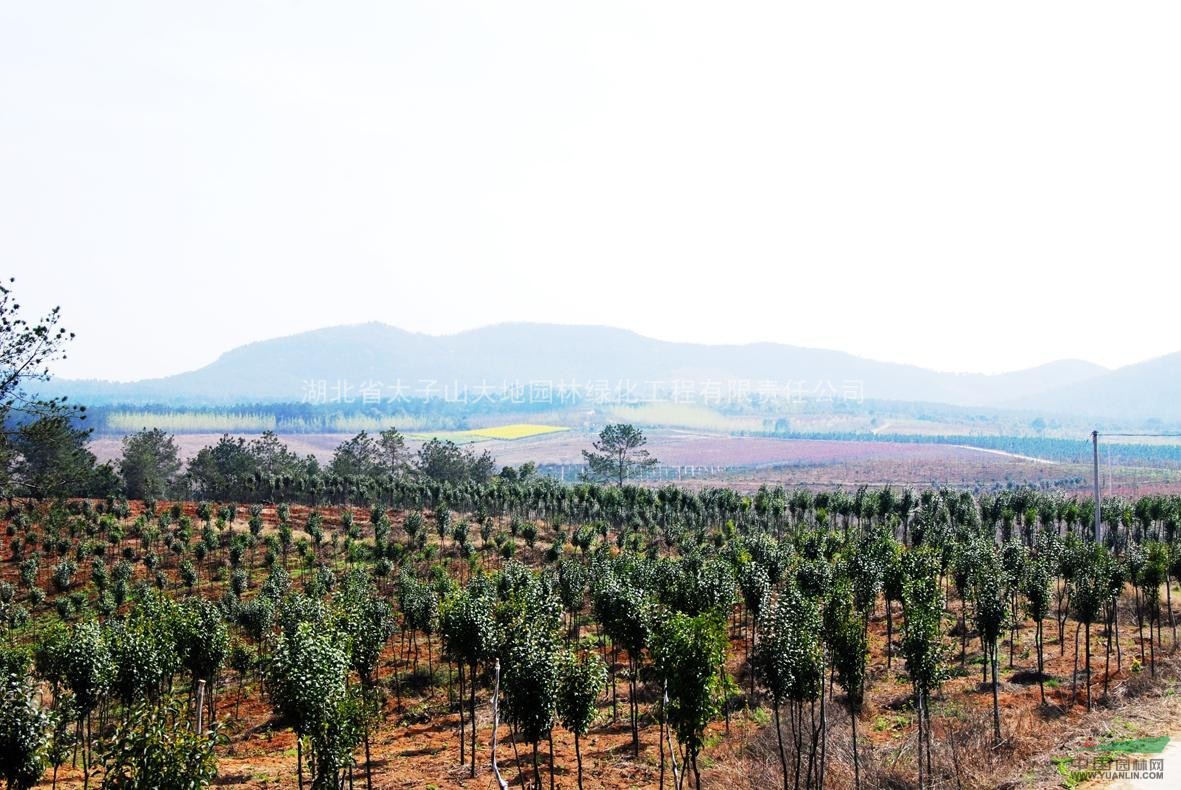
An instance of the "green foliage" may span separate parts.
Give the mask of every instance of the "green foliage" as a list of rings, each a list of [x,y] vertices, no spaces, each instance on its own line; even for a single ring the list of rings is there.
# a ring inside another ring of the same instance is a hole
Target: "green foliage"
[[[1076,620],[1086,625],[1090,625],[1099,619],[1104,604],[1109,597],[1110,577],[1113,572],[1113,559],[1106,548],[1097,544],[1085,544],[1078,553],[1071,583],[1071,611]],[[1143,554],[1136,565],[1138,571],[1143,569]]]
[[[178,448],[173,437],[157,427],[124,436],[122,442],[122,456],[119,465],[127,496],[132,499],[162,498],[173,492],[181,466]]]
[[[0,773],[11,790],[23,790],[34,787],[44,771],[46,759],[46,731],[49,719],[34,701],[33,689],[23,676],[14,673],[4,676],[0,681],[4,684],[0,693]]]
[[[1005,582],[1011,576],[1002,565],[1002,557],[996,546],[990,541],[981,541],[970,551],[972,570],[970,577],[973,605],[973,619],[983,641],[994,649],[1006,623],[1007,609]]]
[[[391,606],[385,601],[378,597],[364,579],[349,585],[341,597],[341,629],[349,638],[350,666],[366,684],[370,683],[377,668],[382,651],[395,630]]]
[[[503,651],[502,674],[502,686],[506,699],[505,712],[508,720],[515,724],[520,735],[526,742],[535,743],[547,737],[556,719],[559,684],[558,645],[551,633],[542,628],[525,627],[509,634]]]
[[[774,603],[764,611],[758,625],[758,638],[754,659],[756,672],[777,706],[789,700],[797,702],[812,700],[818,697],[821,689],[823,661],[821,641],[821,617],[814,602],[806,598],[793,586],[788,586]]]
[[[492,603],[488,595],[474,589],[466,589],[457,592],[444,602],[440,611],[440,627],[446,652],[453,660],[472,666],[488,661],[496,655],[499,641]]]
[[[315,627],[312,623],[301,622],[292,631],[281,634],[269,657],[266,671],[269,691],[272,703],[280,717],[300,735],[308,734],[326,726],[345,698],[345,685],[349,664],[348,658],[335,633]]]
[[[450,441],[432,438],[421,446],[418,452],[417,463],[418,470],[426,477],[435,482],[457,484],[467,481],[481,483],[489,481],[495,470],[495,461],[488,450],[484,450],[478,454],[470,447],[462,449]]]
[[[58,652],[55,662],[60,669],[64,682],[72,691],[80,718],[86,716],[96,708],[108,691],[115,676],[114,662],[109,648],[98,624],[91,620],[77,625],[65,643],[55,648]]]
[[[559,597],[565,610],[574,616],[583,608],[589,576],[586,566],[571,557],[559,561],[557,577]]]
[[[939,556],[924,548],[911,551],[902,556],[902,603],[905,620],[901,647],[909,676],[919,695],[925,697],[943,681],[945,675],[942,615],[944,604],[939,579]]]
[[[130,706],[134,703],[155,698],[164,681],[167,668],[164,655],[175,650],[175,644],[170,641],[165,642],[158,633],[145,626],[143,620],[126,623],[116,623],[110,627],[107,636],[115,669],[115,673],[112,683],[112,691],[117,699],[125,706]]]
[[[1044,620],[1048,615],[1050,610],[1052,577],[1048,559],[1041,555],[1034,555],[1026,566],[1021,586],[1021,590],[1026,600],[1026,615],[1035,620]]]
[[[105,790],[198,790],[209,786],[217,776],[217,760],[215,749],[220,737],[215,726],[206,733],[195,733],[177,708],[169,708],[161,711],[155,707],[141,704],[135,707],[125,721],[118,726],[103,756],[104,776],[101,787]]]
[[[865,623],[854,603],[855,599],[854,586],[848,579],[841,579],[835,586],[832,594],[826,603],[824,613],[824,632],[837,680],[847,693],[847,703],[851,714],[856,715],[860,710],[864,699],[868,650],[868,643]]]
[[[228,653],[229,647],[229,638],[227,625],[221,611],[213,604],[204,600],[197,600],[186,606],[181,612],[176,625],[176,646],[182,665],[190,671],[195,685],[197,680],[204,679],[212,684]]]
[[[703,744],[705,728],[720,712],[719,700],[720,670],[724,661],[727,642],[725,618],[717,612],[707,612],[693,617],[678,613],[664,620],[653,634],[651,650],[657,674],[667,683],[669,703],[666,713],[669,723],[694,765]]]
[[[564,653],[559,664],[559,678],[557,700],[557,714],[563,726],[571,732],[586,735],[597,713],[597,701],[607,684],[607,668],[597,653],[588,653],[576,658],[572,653]]]
[[[629,424],[612,424],[604,427],[593,444],[594,452],[583,450],[582,454],[587,465],[586,475],[588,479],[615,483],[622,488],[625,481],[659,463],[643,446],[648,442],[642,431]]]

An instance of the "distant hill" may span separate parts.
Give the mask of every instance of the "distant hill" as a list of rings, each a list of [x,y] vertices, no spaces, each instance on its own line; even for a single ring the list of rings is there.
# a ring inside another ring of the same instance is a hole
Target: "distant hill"
[[[1014,405],[1026,408],[1054,410],[1066,413],[1097,417],[1119,415],[1122,419],[1139,421],[1158,420],[1164,423],[1181,423],[1181,352],[1130,365],[1091,378],[1068,383],[1021,400]]]
[[[629,381],[640,387],[647,382],[694,382],[698,388],[710,382],[750,381],[753,388],[765,380],[781,387],[802,382],[806,393],[818,387],[860,386],[865,399],[941,403],[966,406],[1030,405],[1064,403],[1087,405],[1092,397],[1091,381],[1110,381],[1130,369],[1112,372],[1086,361],[1065,360],[1011,373],[993,375],[942,373],[914,366],[873,361],[842,352],[777,344],[715,345],[665,342],[609,327],[507,323],[444,336],[411,333],[379,322],[327,328],[250,344],[228,351],[206,367],[172,376],[129,383],[56,380],[47,394],[64,394],[86,403],[159,403],[196,406],[257,402],[301,401],[307,381],[347,381],[355,387],[372,380],[389,387],[399,380],[409,395],[434,380],[437,393],[445,385],[500,386],[505,382],[551,381],[556,382]],[[1145,380],[1164,381],[1176,389],[1178,377],[1166,371],[1145,372]],[[1112,385],[1128,408],[1151,412],[1151,405],[1143,406]],[[1102,407],[1104,396],[1093,396],[1094,402]]]

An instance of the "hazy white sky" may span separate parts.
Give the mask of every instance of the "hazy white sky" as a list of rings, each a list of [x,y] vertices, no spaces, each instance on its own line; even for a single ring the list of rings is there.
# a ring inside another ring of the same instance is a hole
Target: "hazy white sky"
[[[284,2],[110,3],[0,0],[0,261],[30,311],[60,304],[78,338],[60,375],[131,379],[192,369],[237,344],[326,325],[373,320],[436,334],[507,320],[613,324],[665,339],[713,342],[771,341],[830,348],[950,370],[1004,371],[1069,356],[1116,366],[1181,349],[1177,318],[1181,229],[1181,7],[1174,3],[1007,2],[851,3]]]

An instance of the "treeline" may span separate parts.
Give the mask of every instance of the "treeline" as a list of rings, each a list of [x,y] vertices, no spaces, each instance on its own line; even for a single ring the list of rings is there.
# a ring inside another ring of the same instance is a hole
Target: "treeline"
[[[860,432],[744,432],[738,435],[810,440],[877,442],[915,444],[939,444],[960,445],[998,451],[1047,460],[1071,463],[1090,463],[1092,459],[1092,444],[1090,439],[1074,439],[1028,436],[933,435],[921,434],[880,434]],[[1101,437],[1100,452],[1105,461],[1109,457],[1121,463],[1135,462],[1153,465],[1181,464],[1181,444],[1149,444],[1105,441]]]
[[[159,429],[145,429],[123,437],[121,458],[101,465],[88,447],[91,435],[74,415],[59,414],[25,422],[4,435],[0,447],[0,491],[5,497],[60,498],[205,499],[242,502],[289,501],[312,504],[368,501],[397,485],[485,483],[496,473],[495,460],[487,450],[480,452],[433,438],[411,454],[402,435],[392,427],[374,436],[364,430],[338,445],[330,462],[322,465],[313,455],[297,456],[271,431],[252,440],[224,435],[183,464],[174,436]],[[520,473],[533,475],[533,464],[525,464]],[[501,473],[515,479],[518,471],[510,469]]]

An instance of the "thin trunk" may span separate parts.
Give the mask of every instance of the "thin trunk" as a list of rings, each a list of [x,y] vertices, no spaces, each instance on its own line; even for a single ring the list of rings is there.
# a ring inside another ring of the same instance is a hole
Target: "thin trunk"
[[[365,760],[366,766],[366,790],[372,790],[370,739],[370,733],[369,712],[367,709],[363,727],[363,733]],[[363,683],[363,699],[367,701],[369,698],[368,683]]]
[[[1086,635],[1085,638],[1085,647],[1086,665],[1085,674],[1087,685],[1087,709],[1090,713],[1092,704],[1091,691],[1090,636],[1090,629],[1091,625],[1088,621],[1085,628]]]
[[[922,714],[922,706],[923,706],[921,694],[916,687],[915,693],[917,710],[918,750],[918,782],[920,790],[924,790],[926,786],[924,780],[923,739],[923,730],[924,722]]]
[[[781,765],[783,780],[783,790],[787,790],[788,784],[787,780],[788,770],[785,751],[782,736],[782,730],[780,722],[780,707],[773,701],[772,705],[773,707],[779,754]]]
[[[1166,590],[1166,600],[1169,616],[1169,620],[1172,632],[1172,637],[1174,648],[1178,642],[1177,627],[1171,603],[1171,577],[1166,567],[1166,578],[1165,582]]]
[[[1037,644],[1038,678],[1041,702],[1044,706],[1045,702],[1044,679],[1044,661],[1043,638],[1043,622],[1040,618],[1037,623],[1037,632],[1036,636]]]
[[[679,789],[681,782],[681,776],[680,769],[677,763],[676,757],[671,738],[671,728],[667,726],[667,721],[664,729],[666,741],[668,747],[670,764],[674,779],[675,784]],[[667,682],[665,682],[664,691],[662,701],[662,718],[668,704]],[[776,710],[777,721],[778,723],[778,710]],[[785,790],[786,790],[786,777],[785,779]]]
[[[1122,648],[1119,636],[1118,609],[1118,595],[1113,598],[1113,634],[1115,641],[1115,646],[1117,662],[1117,673],[1122,671]]]
[[[549,750],[549,766],[550,790],[554,790],[554,746],[552,728],[551,728],[548,734]]]
[[[1106,621],[1107,631],[1105,643],[1105,668],[1103,681],[1104,685],[1104,699],[1107,700],[1110,671],[1111,646],[1113,635],[1111,620],[1111,608],[1109,605],[1106,609]]]
[[[85,730],[85,737],[82,750],[84,788],[84,790],[88,789],[89,771],[90,730],[90,717],[88,713],[84,724]]]
[[[458,704],[459,710],[460,738],[460,765],[462,766],[466,761],[466,739],[465,720],[464,697],[464,664],[460,661],[459,668],[458,688],[459,694]]]
[[[857,730],[857,717],[856,712],[850,711],[851,726],[852,732],[852,753],[854,766],[855,780],[855,790],[860,790],[859,757],[858,753]]]
[[[477,733],[476,718],[476,696],[475,692],[476,682],[476,665],[473,663],[470,668],[469,688],[470,702],[470,716],[469,716],[471,732],[470,767],[470,774],[473,779],[476,775],[476,737]]]
[[[583,778],[582,761],[580,749],[580,740],[577,730],[574,734],[575,747],[577,766],[577,778],[579,790],[583,789]],[[663,787],[663,748],[662,751],[662,765],[661,763],[662,776],[661,787]]]
[[[493,732],[491,748],[491,763],[498,786],[502,790],[508,790],[507,782],[503,778],[500,772],[497,757],[498,733],[500,721],[499,716],[499,699],[500,665],[499,658],[495,663],[495,676],[492,700]],[[576,753],[578,748],[576,732]]]
[[[1076,625],[1076,631],[1074,639],[1074,657],[1072,677],[1071,702],[1072,707],[1075,703],[1076,699],[1078,668],[1078,635],[1081,628],[1081,623]]]
[[[1000,746],[1001,740],[1001,730],[1000,725],[998,679],[996,647],[995,642],[992,647],[993,654],[992,669],[992,687],[993,709],[993,741],[994,747]]]

